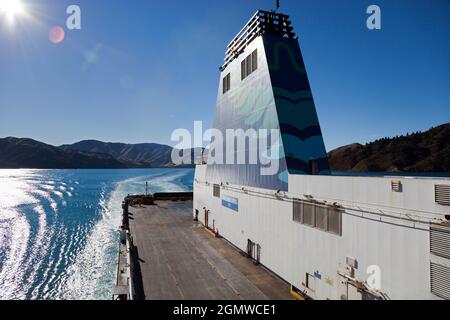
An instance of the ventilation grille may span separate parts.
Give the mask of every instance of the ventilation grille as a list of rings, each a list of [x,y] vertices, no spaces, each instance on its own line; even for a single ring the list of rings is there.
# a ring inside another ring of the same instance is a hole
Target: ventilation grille
[[[432,225],[430,228],[430,252],[438,256],[450,259],[450,227],[442,225]]]
[[[303,206],[303,223],[310,226],[314,226],[315,224],[315,205],[311,203],[305,203],[304,201]]]
[[[293,221],[297,222],[302,223],[302,207],[303,203],[298,201],[294,201],[293,204]]]
[[[450,206],[450,185],[435,185],[435,202],[442,205],[449,206]]]
[[[392,180],[394,181],[391,181],[391,187],[393,192],[397,192],[401,193],[402,191],[402,185],[401,181],[396,180]]]
[[[220,198],[220,185],[215,185],[217,184],[213,185],[213,196],[219,198]]]
[[[342,235],[342,209],[334,206],[331,206],[308,201],[294,200],[293,207],[293,221],[301,223],[308,226],[314,227],[321,230],[338,235]]]
[[[315,227],[322,230],[328,230],[328,214],[327,207],[321,206],[317,206],[315,209]]]
[[[431,292],[436,295],[444,299],[450,300],[450,268],[435,263],[431,263]]]
[[[338,235],[342,235],[342,210],[337,208],[329,208],[328,211],[328,232]]]

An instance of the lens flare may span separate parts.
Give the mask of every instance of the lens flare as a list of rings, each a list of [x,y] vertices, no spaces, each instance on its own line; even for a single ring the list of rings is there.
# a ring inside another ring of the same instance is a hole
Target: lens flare
[[[65,32],[63,28],[59,26],[52,27],[49,33],[49,39],[52,43],[57,44],[61,43],[64,40],[65,36]]]

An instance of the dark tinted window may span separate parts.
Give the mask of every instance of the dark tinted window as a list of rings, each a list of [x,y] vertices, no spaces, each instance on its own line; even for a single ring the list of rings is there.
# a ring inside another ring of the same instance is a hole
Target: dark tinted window
[[[251,53],[253,54],[248,55],[241,63],[241,80],[243,80],[256,70],[258,68],[258,64],[257,49],[256,49]]]
[[[223,79],[223,93],[225,93],[229,91],[230,89],[230,74],[227,74]]]
[[[245,79],[247,75],[246,72],[246,59],[244,59],[241,63],[241,80]]]
[[[252,70],[251,67],[252,69],[251,55],[249,55],[246,59],[246,68],[247,76],[251,74]]]
[[[252,72],[253,72],[257,69],[258,65],[257,50],[257,49],[253,51],[252,56]]]

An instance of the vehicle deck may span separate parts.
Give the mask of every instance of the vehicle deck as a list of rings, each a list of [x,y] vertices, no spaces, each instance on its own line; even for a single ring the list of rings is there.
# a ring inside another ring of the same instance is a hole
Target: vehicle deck
[[[154,205],[145,205],[129,206],[129,222],[131,235],[133,240],[135,260],[138,264],[136,277],[140,283],[136,287],[140,293],[140,297],[149,300],[247,300],[271,299],[276,300],[292,299],[289,286],[283,281],[262,267],[257,265],[223,239],[215,237],[202,226],[192,219],[192,201],[156,201]]]

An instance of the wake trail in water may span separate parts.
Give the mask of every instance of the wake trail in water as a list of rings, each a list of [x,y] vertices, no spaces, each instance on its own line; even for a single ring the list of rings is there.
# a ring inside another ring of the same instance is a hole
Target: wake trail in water
[[[2,253],[0,263],[0,299],[8,298],[17,299],[24,298],[23,290],[18,286],[24,285],[21,280],[25,277],[26,267],[26,257],[30,235],[30,225],[26,217],[21,212],[20,207],[38,205],[38,200],[28,193],[28,184],[14,177],[7,184],[0,184],[0,250]]]
[[[110,299],[115,277],[118,249],[118,228],[121,222],[122,211],[121,204],[124,197],[129,194],[142,194],[145,189],[145,182],[149,182],[150,192],[175,192],[188,191],[192,189],[190,178],[193,171],[181,169],[151,169],[135,171],[101,171],[94,174],[90,171],[66,171],[12,170],[5,172],[0,170],[0,299]]]

